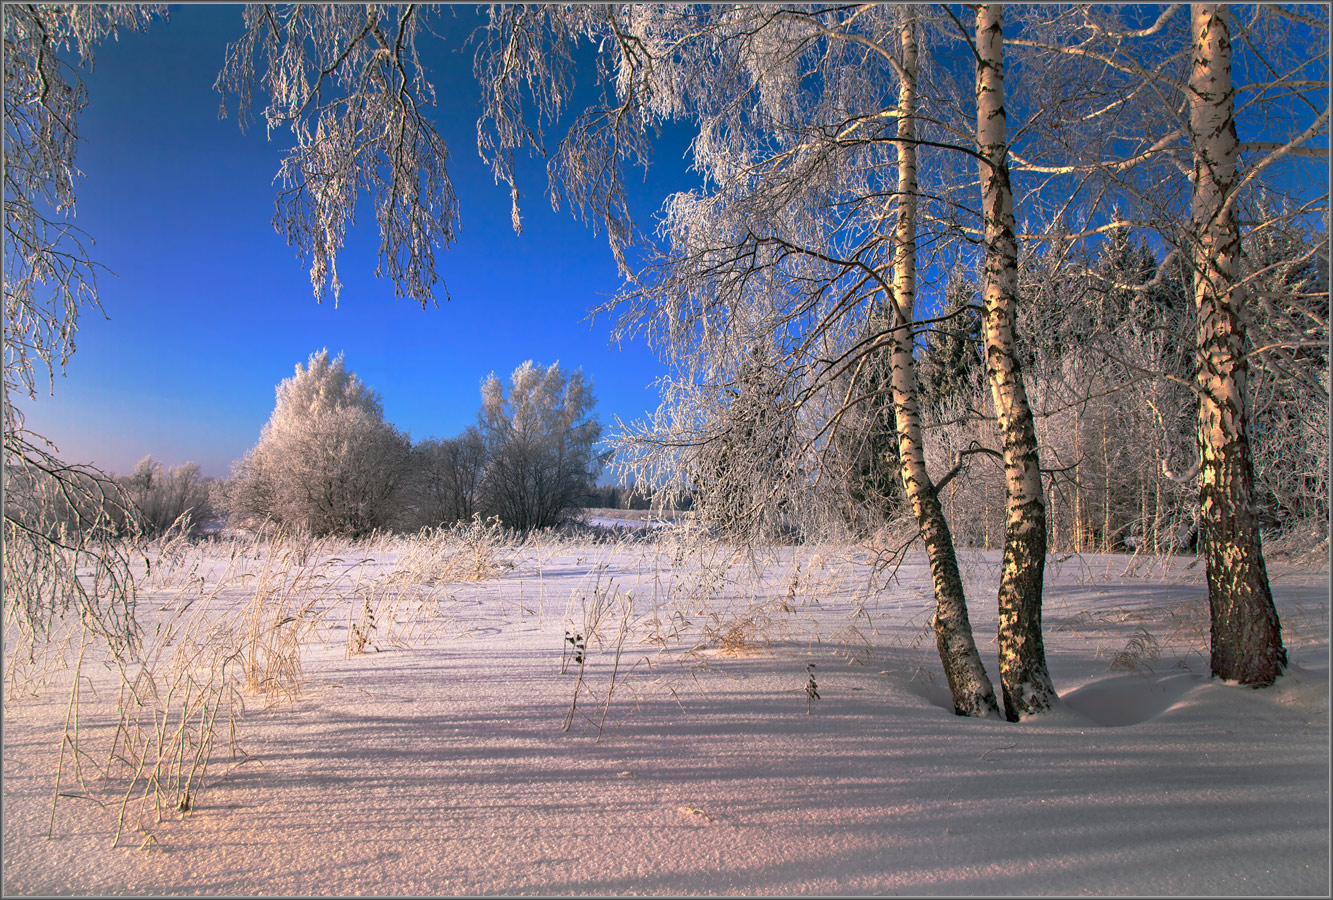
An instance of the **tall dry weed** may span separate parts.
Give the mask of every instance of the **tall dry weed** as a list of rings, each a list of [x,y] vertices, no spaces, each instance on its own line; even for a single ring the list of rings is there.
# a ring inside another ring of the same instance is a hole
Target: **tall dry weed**
[[[89,718],[80,715],[93,681],[84,671],[89,639],[84,635],[74,668],[53,793],[52,828],[59,799],[86,799],[116,813],[115,846],[130,828],[144,834],[145,847],[157,841],[153,827],[171,815],[186,816],[217,781],[218,753],[224,750],[229,767],[251,759],[240,744],[247,696],[266,701],[295,698],[305,685],[301,656],[324,616],[338,558],[329,555],[332,546],[297,536],[275,535],[266,541],[193,547],[168,542],[154,548],[153,558],[171,560],[146,581],[147,596],[161,598],[134,652],[113,657],[101,681],[111,680],[110,727],[89,728]],[[94,694],[89,711],[94,722],[106,719],[105,705]],[[208,559],[209,550],[229,552],[227,560]]]
[[[397,543],[398,562],[391,576],[397,583],[419,585],[483,581],[501,576],[513,568],[518,542],[516,536],[507,531],[497,519],[483,520],[478,515],[472,522],[445,528],[425,529],[417,534],[400,539]]]

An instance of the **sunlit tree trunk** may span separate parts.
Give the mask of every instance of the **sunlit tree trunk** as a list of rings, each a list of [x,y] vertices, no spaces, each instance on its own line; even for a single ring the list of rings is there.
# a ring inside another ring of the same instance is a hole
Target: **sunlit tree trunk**
[[[918,57],[915,10],[907,6],[903,12],[897,153],[899,180],[893,268],[893,326],[890,333],[892,386],[901,472],[905,493],[912,506],[929,558],[937,607],[933,620],[938,650],[951,692],[956,714],[968,716],[999,715],[994,689],[981,659],[974,640],[952,538],[935,487],[926,468],[919,404],[916,386],[912,336],[916,286],[917,161],[915,123]]]
[[[1103,421],[1101,431],[1101,442],[1103,474],[1102,517],[1102,552],[1109,553],[1113,551],[1112,539],[1114,531],[1112,520],[1112,497],[1113,493],[1112,478],[1112,468],[1109,450],[1109,430]]]
[[[982,291],[987,372],[1001,435],[1007,489],[1006,520],[1001,580],[998,598],[1000,672],[1006,717],[1012,721],[1049,709],[1056,697],[1046,666],[1041,624],[1041,606],[1047,534],[1035,428],[1017,357],[1014,328],[1017,299],[1018,254],[1008,164],[1003,71],[1002,6],[984,4],[976,13],[977,83],[977,140],[983,160],[980,164],[985,255]]]
[[[1227,203],[1236,184],[1237,135],[1234,117],[1229,30],[1222,7],[1200,3],[1192,7],[1193,62],[1189,82],[1189,124],[1194,153],[1194,187],[1192,213],[1195,243],[1194,289],[1197,317],[1201,531],[1211,609],[1211,674],[1246,684],[1271,685],[1286,666],[1286,656],[1263,557],[1253,489],[1253,467],[1245,417],[1246,365],[1244,327],[1239,311],[1244,301],[1244,286],[1237,284],[1241,245],[1234,204]]]
[[[1072,493],[1072,550],[1076,553],[1083,553],[1083,498],[1084,490],[1082,476],[1083,472],[1081,458],[1082,445],[1080,431],[1081,417],[1075,417],[1073,445],[1079,457],[1074,469],[1074,487]]]

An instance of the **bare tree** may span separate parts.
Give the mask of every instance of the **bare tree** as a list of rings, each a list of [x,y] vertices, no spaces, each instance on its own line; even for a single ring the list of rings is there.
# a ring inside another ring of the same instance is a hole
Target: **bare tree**
[[[413,525],[418,526],[432,526],[470,520],[480,511],[481,488],[486,462],[486,448],[483,438],[475,426],[469,426],[461,435],[450,439],[432,439],[418,443],[412,450],[410,489],[414,506]]]

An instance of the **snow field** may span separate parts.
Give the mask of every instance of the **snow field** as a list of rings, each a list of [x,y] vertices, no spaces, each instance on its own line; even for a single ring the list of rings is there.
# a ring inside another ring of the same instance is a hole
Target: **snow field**
[[[119,676],[88,650],[82,663],[75,747],[66,741],[58,798],[50,839],[47,835],[79,641],[71,633],[62,665],[18,666],[8,632],[4,746],[4,883],[5,893],[148,894],[1326,894],[1329,880],[1328,570],[1272,568],[1292,668],[1273,690],[1256,691],[1207,679],[1207,599],[1198,565],[1116,557],[1052,558],[1043,620],[1048,658],[1063,703],[1055,713],[1019,724],[952,716],[930,629],[931,593],[924,556],[910,556],[891,578],[852,547],[773,548],[752,556],[689,539],[674,527],[613,545],[545,538],[525,545],[475,528],[425,540],[388,538],[357,546],[232,540],[168,548],[155,560],[139,602],[147,646],[160,646],[145,706],[166,708],[168,728],[142,713],[132,728],[118,709]],[[155,784],[112,756],[113,739],[149,733],[169,735],[160,744],[209,758],[186,811],[176,809],[189,765],[162,764]],[[993,679],[998,554],[961,550],[974,630]],[[177,726],[191,683],[215,729]],[[821,697],[808,706],[804,685],[812,661]],[[126,826],[112,847],[121,808]]]

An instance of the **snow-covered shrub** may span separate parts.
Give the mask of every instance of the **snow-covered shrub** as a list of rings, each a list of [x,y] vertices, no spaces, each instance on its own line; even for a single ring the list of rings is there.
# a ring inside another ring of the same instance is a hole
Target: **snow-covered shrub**
[[[388,581],[397,584],[428,585],[442,583],[481,581],[500,576],[514,567],[513,555],[518,547],[513,534],[505,530],[497,519],[483,520],[478,515],[469,523],[460,523],[450,528],[424,529],[415,535],[393,540],[398,554],[397,564]]]

